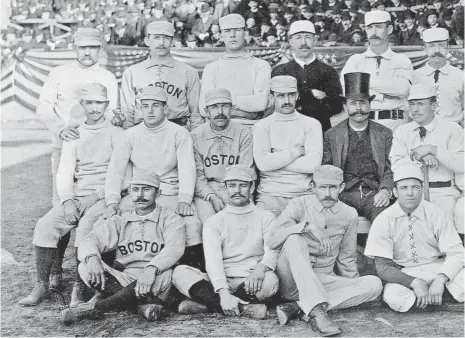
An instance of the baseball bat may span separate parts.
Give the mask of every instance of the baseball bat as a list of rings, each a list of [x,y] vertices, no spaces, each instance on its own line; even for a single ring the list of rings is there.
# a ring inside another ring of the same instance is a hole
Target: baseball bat
[[[424,198],[426,201],[430,201],[429,181],[429,168],[428,166],[424,164],[422,167],[422,169],[424,177]]]

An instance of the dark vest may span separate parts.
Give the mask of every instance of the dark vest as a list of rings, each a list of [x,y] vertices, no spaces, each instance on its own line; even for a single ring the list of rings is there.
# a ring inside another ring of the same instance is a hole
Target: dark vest
[[[377,170],[373,155],[370,137],[369,126],[361,133],[361,138],[349,125],[349,143],[347,157],[344,170],[344,174],[345,190],[348,191],[355,187],[358,187],[358,183],[363,183],[371,188],[371,189],[376,190],[380,187],[376,176]]]

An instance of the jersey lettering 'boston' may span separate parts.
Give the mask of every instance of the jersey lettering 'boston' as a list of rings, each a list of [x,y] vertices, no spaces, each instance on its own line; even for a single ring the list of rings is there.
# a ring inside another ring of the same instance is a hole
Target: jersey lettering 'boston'
[[[239,164],[240,156],[229,155],[225,155],[221,154],[223,155],[213,155],[210,157],[206,157],[204,160],[204,166],[209,167],[213,165],[226,165],[226,164],[230,165]]]
[[[156,242],[145,241],[139,240],[135,240],[137,241],[127,243],[127,245],[119,245],[118,248],[122,256],[123,255],[127,255],[136,251],[140,252],[141,251],[148,252],[149,250],[154,254],[158,253],[160,251],[164,248],[164,244],[159,244]]]

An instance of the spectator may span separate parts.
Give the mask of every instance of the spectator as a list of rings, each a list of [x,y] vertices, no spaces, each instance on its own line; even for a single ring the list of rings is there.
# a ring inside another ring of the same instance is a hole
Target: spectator
[[[229,14],[236,13],[238,5],[236,4],[240,1],[230,0],[220,0],[220,1],[216,3],[214,10],[213,17],[216,21],[220,20],[218,19]]]
[[[443,25],[439,23],[439,15],[437,11],[433,9],[429,10],[425,13],[425,18],[426,18],[429,25],[428,28],[445,28],[447,27],[443,27]]]
[[[365,40],[364,32],[359,29],[356,29],[352,31],[351,36],[351,40],[350,44],[353,46],[365,46],[366,41]]]
[[[248,2],[249,10],[245,12],[245,18],[253,18],[255,21],[257,25],[261,25],[262,21],[266,20],[266,15],[262,9],[258,8],[258,4],[257,0],[251,0]]]
[[[399,45],[422,45],[420,34],[417,30],[417,26],[415,25],[413,13],[407,9],[404,16],[404,25],[401,29],[399,33]]]
[[[341,26],[340,26],[338,31],[336,31],[338,39],[338,41],[343,43],[349,45],[351,41],[352,32],[355,28],[352,24],[351,18],[349,12],[342,12],[341,19]]]
[[[196,36],[197,42],[197,47],[203,47],[205,39],[209,36],[209,31],[214,21],[213,17],[210,13],[210,6],[206,3],[201,4],[201,11],[200,18],[196,19],[196,20],[192,29],[192,33]]]
[[[248,47],[258,47],[257,43],[256,42],[252,35],[253,34],[251,30],[246,28],[244,37],[245,41],[245,46]]]

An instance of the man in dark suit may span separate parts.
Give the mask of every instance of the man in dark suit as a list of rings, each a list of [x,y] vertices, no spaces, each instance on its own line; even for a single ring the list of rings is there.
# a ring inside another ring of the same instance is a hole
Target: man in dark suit
[[[292,22],[288,33],[290,45],[294,55],[293,60],[287,63],[279,65],[272,70],[272,77],[280,75],[289,75],[297,79],[298,85],[299,98],[297,102],[297,108],[301,114],[317,119],[321,123],[323,132],[331,128],[330,117],[342,111],[342,100],[340,94],[342,94],[342,88],[336,70],[330,66],[318,60],[314,54],[313,50],[315,39],[315,30],[314,26],[310,21],[304,20]]]
[[[207,3],[203,3],[201,7],[201,11],[200,18],[196,19],[192,28],[192,33],[196,36],[197,42],[197,46],[202,47],[204,44],[207,37],[209,37],[209,31],[214,21],[213,17],[210,14],[210,7]]]
[[[343,192],[339,195],[340,200],[356,209],[359,215],[368,218],[371,222],[382,211],[389,206],[394,184],[389,157],[392,144],[392,131],[388,128],[381,125],[369,119],[370,103],[374,96],[369,96],[369,85],[370,73],[348,73],[344,75],[345,85],[345,98],[344,107],[349,114],[348,118],[326,132],[324,136],[324,149],[322,163],[337,166],[343,170],[345,187]]]
[[[417,27],[414,21],[414,14],[409,10],[405,11],[404,20],[405,27],[399,31],[399,45],[410,46],[417,45],[421,44],[421,40],[420,35],[417,31]]]

